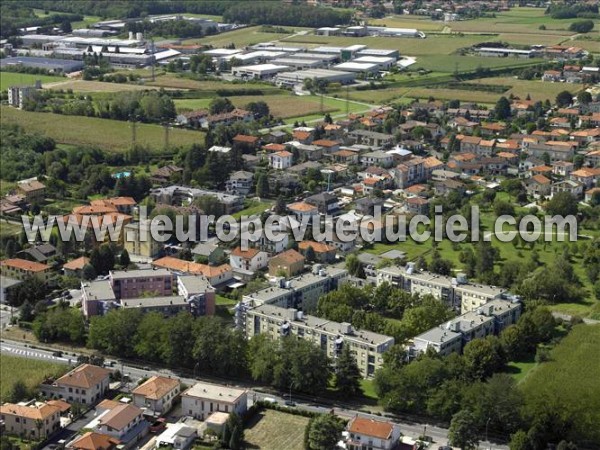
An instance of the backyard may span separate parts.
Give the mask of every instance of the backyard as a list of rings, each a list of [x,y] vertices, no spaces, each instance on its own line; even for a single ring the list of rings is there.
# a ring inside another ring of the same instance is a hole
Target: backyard
[[[249,448],[254,448],[264,450],[304,450],[304,444],[303,442],[305,429],[308,423],[309,419],[305,417],[272,410],[265,410],[257,414],[245,430],[245,439]]]

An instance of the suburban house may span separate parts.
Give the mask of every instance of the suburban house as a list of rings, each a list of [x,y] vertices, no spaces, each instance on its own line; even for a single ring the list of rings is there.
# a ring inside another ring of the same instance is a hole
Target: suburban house
[[[17,193],[24,195],[26,203],[38,202],[43,200],[45,196],[46,190],[46,186],[35,178],[33,179],[23,180],[17,182]]]
[[[302,217],[306,216],[311,217],[319,215],[318,207],[310,204],[304,201],[297,202],[287,205],[287,209],[300,221],[302,220]]]
[[[231,174],[225,185],[226,192],[237,195],[241,195],[245,196],[249,194],[252,188],[253,180],[253,173],[245,171],[237,171]]]
[[[326,244],[322,242],[308,241],[300,241],[298,245],[299,252],[305,257],[307,257],[307,253],[310,246],[314,252],[315,261],[323,263],[330,263],[335,261],[336,253],[336,249],[334,246]]]
[[[51,384],[41,384],[41,390],[44,395],[49,398],[58,398],[63,399],[71,403],[79,403],[85,405],[92,405],[102,399],[108,390],[110,370],[100,367],[88,364],[84,364],[77,367],[55,381]]]
[[[70,276],[80,278],[84,266],[89,263],[89,258],[83,256],[72,260],[62,265],[63,271],[66,276]]]
[[[429,201],[425,198],[414,196],[416,197],[410,197],[406,199],[405,205],[407,212],[417,215],[422,214],[427,215],[429,212]]]
[[[150,179],[152,183],[160,185],[164,185],[178,181],[174,178],[181,176],[179,175],[183,172],[183,168],[173,165],[168,165],[161,167],[157,168],[154,172],[151,173]]]
[[[581,168],[581,169],[574,171],[570,174],[570,179],[579,182],[583,184],[585,189],[593,187],[600,176],[600,168]]]
[[[36,245],[32,246],[18,252],[16,255],[19,258],[40,263],[47,263],[49,259],[57,254],[57,250],[52,244],[46,243]]]
[[[526,188],[528,195],[532,196],[533,198],[538,199],[549,195],[551,190],[551,180],[542,174],[538,174],[533,176],[527,181]]]
[[[390,422],[356,416],[347,424],[348,437],[346,444],[348,450],[394,450],[396,447],[400,438],[400,430],[398,426]]]
[[[565,180],[552,184],[551,189],[551,195],[553,196],[561,192],[568,192],[576,198],[581,198],[583,194],[584,189],[584,185],[582,183],[572,180]]]
[[[16,404],[6,403],[0,406],[0,418],[3,424],[3,432],[9,434],[42,440],[54,433],[60,428],[60,408],[43,402],[31,401],[33,402]]]
[[[166,414],[171,410],[174,400],[180,394],[181,384],[178,379],[164,377],[162,376],[153,376],[137,387],[132,392],[133,404],[139,408],[141,408],[146,416],[158,416]]]
[[[234,271],[237,269],[250,272],[255,272],[266,267],[268,263],[268,254],[255,248],[250,248],[243,251],[241,247],[237,247],[230,253],[230,264]]]
[[[317,207],[320,214],[327,215],[332,215],[339,211],[339,205],[338,198],[334,195],[327,192],[316,194],[306,198],[304,201],[309,204]]]
[[[102,411],[98,417],[95,431],[117,439],[122,443],[124,449],[130,449],[147,434],[150,424],[145,420],[141,409],[131,404],[126,404],[109,401],[105,403],[109,406]],[[99,404],[97,411],[102,409]]]
[[[193,256],[198,262],[202,262],[211,265],[216,265],[219,263],[224,261],[226,257],[224,250],[216,244],[211,243],[207,242],[201,242],[191,249],[191,252]]]
[[[202,382],[198,382],[181,394],[182,402],[182,413],[196,419],[205,420],[212,413],[217,411],[228,413],[234,412],[241,416],[247,411],[247,391],[245,390]]]
[[[27,280],[30,277],[35,277],[44,282],[48,281],[51,269],[48,265],[36,262],[18,258],[13,258],[0,261],[0,272],[3,276],[23,281]]]
[[[114,197],[112,198],[100,199],[92,200],[90,203],[91,206],[105,206],[114,208],[117,211],[121,213],[131,215],[134,211],[134,207],[138,204],[132,197]]]
[[[283,275],[286,277],[291,277],[301,273],[304,269],[305,259],[303,255],[293,249],[290,249],[271,258],[268,263],[269,275],[276,276]]]
[[[75,439],[66,445],[66,448],[70,450],[116,450],[121,443],[118,439],[107,435],[88,431]]]
[[[155,448],[158,449],[166,447],[169,447],[175,450],[186,450],[191,447],[198,436],[198,429],[195,427],[189,426],[182,422],[178,422],[171,425],[156,438]]]
[[[268,156],[269,160],[269,164],[273,169],[283,170],[288,168],[292,166],[293,153],[286,151],[280,151],[282,152],[273,153]]]

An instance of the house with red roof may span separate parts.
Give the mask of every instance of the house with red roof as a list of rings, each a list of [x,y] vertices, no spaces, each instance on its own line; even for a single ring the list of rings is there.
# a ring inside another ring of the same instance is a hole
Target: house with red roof
[[[348,436],[346,442],[346,447],[350,450],[361,450],[367,448],[374,450],[392,450],[396,448],[399,442],[400,436],[400,431],[399,427],[391,422],[379,420],[363,417],[355,416],[347,425]]]

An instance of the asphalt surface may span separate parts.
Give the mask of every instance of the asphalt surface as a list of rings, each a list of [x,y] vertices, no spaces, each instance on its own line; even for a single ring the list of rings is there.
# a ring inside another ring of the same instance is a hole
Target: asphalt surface
[[[55,355],[53,351],[30,345],[22,342],[2,340],[0,344],[0,353],[33,359],[51,361],[66,364],[75,364],[78,356],[70,352],[63,352],[62,356]],[[312,399],[297,395],[292,391],[293,408],[314,412],[325,413],[332,411],[337,415],[347,419],[358,416],[382,420],[381,416],[358,411],[349,406],[336,402],[328,404],[325,399]],[[200,379],[183,377],[173,371],[166,369],[143,367],[137,367],[124,362],[114,361],[113,370],[119,370],[130,378],[130,382],[124,386],[124,391],[128,392],[136,386],[138,380],[155,375],[179,378],[185,385],[192,385]],[[394,420],[399,426],[402,433],[415,438],[424,433],[433,439],[432,449],[447,444],[449,430],[429,424]],[[248,390],[249,406],[256,401],[268,399],[283,406],[288,399],[289,394],[277,395],[260,391],[255,388]],[[53,437],[52,442],[56,442],[60,439],[68,439],[89,422],[93,416],[93,409],[83,418],[70,425],[61,432],[59,437]],[[508,450],[508,446],[489,442],[481,442],[478,448]],[[247,386],[239,386],[233,383],[229,385],[247,388]],[[110,363],[111,359],[105,362]],[[204,380],[214,382],[214,380]]]

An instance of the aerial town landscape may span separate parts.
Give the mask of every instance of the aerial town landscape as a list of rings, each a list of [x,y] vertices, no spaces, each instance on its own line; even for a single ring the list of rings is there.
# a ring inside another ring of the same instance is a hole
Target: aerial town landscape
[[[190,450],[223,449],[305,450],[600,449],[600,12],[597,0],[256,0],[1,0],[0,19],[0,450]]]

